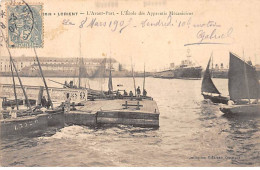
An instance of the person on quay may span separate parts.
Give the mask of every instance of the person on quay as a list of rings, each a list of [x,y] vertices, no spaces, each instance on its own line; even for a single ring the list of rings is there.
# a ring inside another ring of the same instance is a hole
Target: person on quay
[[[120,95],[119,90],[117,90],[116,95],[118,97],[119,97],[119,93]]]
[[[130,90],[129,95],[131,100],[133,100],[133,92],[131,91]]]
[[[137,91],[137,97],[140,98],[141,90],[140,91],[140,86],[138,86]]]
[[[70,81],[69,86],[71,88],[73,88],[74,84],[73,86],[73,81]]]
[[[126,91],[125,89],[123,95],[126,96],[128,95]]]
[[[66,80],[63,87],[66,88],[70,87],[69,86],[69,84],[67,82]]]
[[[143,96],[146,97],[147,96],[147,92],[144,88],[143,92]]]

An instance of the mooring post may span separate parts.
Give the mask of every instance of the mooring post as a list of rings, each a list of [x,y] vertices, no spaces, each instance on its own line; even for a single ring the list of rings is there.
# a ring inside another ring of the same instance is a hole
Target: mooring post
[[[140,105],[138,100],[137,103],[137,108],[135,109],[140,110]]]
[[[127,103],[127,101],[125,101],[125,109],[127,109],[128,108]]]
[[[75,102],[72,102],[72,110],[76,110],[75,106]]]

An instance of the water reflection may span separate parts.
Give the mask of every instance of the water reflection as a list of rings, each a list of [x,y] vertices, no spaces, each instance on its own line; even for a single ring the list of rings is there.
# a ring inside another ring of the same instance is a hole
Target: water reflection
[[[259,142],[260,140],[259,125],[259,121],[260,121],[259,117],[241,117],[235,116],[233,117],[225,117],[228,121],[229,128],[226,131],[228,134],[225,142],[227,147],[227,151],[226,152],[228,156],[233,157],[240,158],[238,159],[231,159],[231,163],[234,164],[243,165],[247,165],[260,164],[259,154],[260,152]]]

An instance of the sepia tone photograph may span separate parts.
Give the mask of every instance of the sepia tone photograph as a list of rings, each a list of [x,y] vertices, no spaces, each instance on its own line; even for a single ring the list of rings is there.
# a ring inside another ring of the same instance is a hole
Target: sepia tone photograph
[[[241,1],[233,0],[114,0],[0,0],[0,167],[7,167],[260,167],[260,161],[260,25],[260,0]]]

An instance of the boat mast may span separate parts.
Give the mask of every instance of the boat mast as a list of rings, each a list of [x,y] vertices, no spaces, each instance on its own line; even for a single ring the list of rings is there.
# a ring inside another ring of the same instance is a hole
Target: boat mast
[[[212,50],[211,56],[212,60],[210,61],[212,61],[211,65],[212,65],[211,73],[211,77],[213,77],[213,70],[214,66],[213,61],[213,52]]]
[[[50,102],[51,106],[52,111],[53,109],[53,103],[52,103],[48,88],[45,78],[43,74],[43,73],[40,63],[39,59],[36,52],[35,48],[34,47],[34,52],[37,60],[40,72],[42,78],[45,86],[48,98],[48,102]]]
[[[15,101],[17,109],[18,111],[19,109],[18,102],[17,98],[16,87],[14,76],[13,71],[13,67],[10,59],[10,65],[12,76],[13,85],[14,89]]]
[[[13,65],[14,68],[18,78],[20,84],[24,94],[25,98],[25,100],[26,100],[29,107],[30,112],[33,113],[32,108],[31,110],[31,106],[30,104],[26,93],[24,88],[22,84],[22,82],[19,75],[15,65],[13,59],[11,55],[11,53],[7,44],[8,43],[6,43],[6,47],[8,51],[9,57],[10,55],[10,59],[11,65]],[[5,41],[3,42],[7,42],[3,33],[2,29],[0,29],[1,31],[2,36],[4,40]]]
[[[248,97],[249,105],[251,102],[249,92],[248,81],[246,69],[246,63],[244,55],[244,49],[243,51],[244,65],[244,69],[245,81],[246,89]]]
[[[78,85],[79,89],[81,85],[81,74],[80,76],[81,72],[82,63],[82,59],[81,56],[82,58],[81,53],[81,30],[80,28],[80,32],[79,47],[79,72],[78,79],[79,83],[78,81]]]
[[[21,80],[16,67],[10,52],[9,48],[7,47],[8,52],[10,57],[10,60],[13,65],[14,69],[16,73],[20,84],[23,91],[24,97],[25,95],[25,99],[27,102],[27,104],[31,113],[33,113],[31,106],[26,93]]]
[[[259,95],[260,91],[259,92],[260,89],[258,87],[258,91],[257,100],[256,100],[258,104],[259,99]],[[256,54],[255,55],[255,65],[257,63]]]
[[[112,79],[112,73],[111,68],[112,70],[111,61],[111,46],[110,48],[110,58],[109,71],[109,78],[108,82],[109,94],[113,94],[113,90]]]
[[[134,85],[135,93],[135,97],[136,95],[136,88],[135,79],[133,67],[132,58],[131,56],[131,60],[132,70],[132,74]]]
[[[9,56],[10,56],[10,61],[14,68],[18,78],[20,84],[23,91],[24,97],[25,95],[25,99],[27,102],[27,104],[31,113],[33,113],[31,106],[26,93],[24,88],[22,84],[22,82],[19,75],[15,65],[12,57],[11,54],[10,50],[7,44],[6,42],[6,48],[7,48]],[[4,41],[7,42],[3,33],[2,29],[0,29],[1,30],[2,38],[3,36]]]
[[[144,64],[144,74],[143,87],[143,93],[145,89],[145,76],[146,78],[145,71],[145,62]]]

